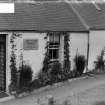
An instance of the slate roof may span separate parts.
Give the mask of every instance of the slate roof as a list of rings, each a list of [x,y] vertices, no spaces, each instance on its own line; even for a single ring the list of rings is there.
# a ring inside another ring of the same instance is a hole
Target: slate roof
[[[12,2],[12,0],[0,0],[0,3],[7,3]]]
[[[72,3],[73,6],[76,10],[81,16],[89,27],[91,29],[97,29],[97,30],[101,29],[105,29],[105,3],[96,3],[96,6],[91,3],[77,3],[79,4],[75,3]]]
[[[45,31],[87,31],[86,27],[82,24],[80,20],[77,16],[73,11],[71,7],[66,3],[62,2],[58,3],[33,3],[35,4],[29,3],[15,3],[15,13],[13,14],[0,14],[0,30],[28,30]]]

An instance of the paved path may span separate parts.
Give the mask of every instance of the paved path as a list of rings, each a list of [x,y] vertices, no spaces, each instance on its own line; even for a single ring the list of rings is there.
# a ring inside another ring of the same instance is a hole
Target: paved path
[[[70,83],[66,82],[64,86],[57,88],[52,88],[48,90],[40,92],[34,93],[33,93],[29,96],[18,99],[11,100],[6,102],[0,103],[0,105],[37,105],[35,104],[37,99],[40,98],[43,103],[46,99],[47,94],[48,95],[52,95],[58,100],[63,101],[66,97],[71,96],[68,98],[72,99],[72,105],[90,105],[89,101],[90,102],[97,101],[96,99],[95,101],[97,95],[98,97],[97,99],[101,99],[103,98],[101,97],[105,98],[105,75],[101,75],[101,76],[90,77],[86,79],[80,80],[76,80]],[[90,99],[91,101],[88,100]],[[104,97],[103,96],[104,94]]]

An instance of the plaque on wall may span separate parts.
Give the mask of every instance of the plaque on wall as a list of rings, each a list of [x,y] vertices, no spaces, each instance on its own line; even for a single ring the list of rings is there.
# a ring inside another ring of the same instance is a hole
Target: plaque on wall
[[[36,39],[24,39],[23,42],[23,49],[26,50],[38,50],[38,40]]]

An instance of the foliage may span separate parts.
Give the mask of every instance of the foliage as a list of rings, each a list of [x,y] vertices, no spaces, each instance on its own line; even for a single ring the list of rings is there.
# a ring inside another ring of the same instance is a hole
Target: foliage
[[[104,62],[103,58],[104,54],[104,50],[101,51],[101,56],[100,54],[97,58],[97,60],[95,64],[95,69],[98,70],[99,69],[104,70]]]
[[[55,62],[51,65],[50,66],[50,70],[49,68],[48,72],[44,72],[41,70],[38,74],[37,79],[36,79],[32,82],[31,87],[35,89],[35,88],[39,88],[47,85],[52,85],[54,83],[59,81],[60,79],[61,81],[61,75],[62,71],[60,70],[62,70],[61,65],[59,62]]]
[[[37,89],[43,86],[40,80],[38,79],[34,79],[30,84],[29,89],[30,87],[30,91],[35,90],[33,89]]]
[[[69,47],[69,40],[70,42],[69,38],[69,34],[68,33],[64,33],[64,64],[63,73],[65,76],[65,77],[69,76],[70,72],[70,61],[69,58],[70,60],[69,52],[70,54]]]
[[[75,64],[75,68],[77,72],[81,75],[83,73],[85,66],[86,63],[85,56],[81,55],[76,55],[74,59]]]
[[[50,70],[49,68],[48,72],[44,72],[41,70],[38,74],[37,79],[35,79],[32,83],[32,87],[36,88],[48,85],[48,84],[51,85],[56,82],[60,81],[61,79],[61,75],[62,71],[61,64],[59,62],[55,62],[51,65],[50,66]]]
[[[49,73],[50,65],[49,67],[50,61],[48,49],[49,42],[47,41],[49,33],[47,33],[46,37],[43,39],[46,39],[47,43],[46,41],[45,51],[46,50],[44,59],[43,64],[43,66],[41,70],[38,74],[38,79],[37,80],[39,81],[39,85],[43,85],[42,86],[47,84],[49,81]],[[36,80],[35,79],[35,81],[36,81]]]
[[[45,48],[46,49],[44,61],[43,62],[43,66],[42,70],[43,72],[47,72],[49,68],[50,59],[49,56],[48,48],[49,42],[47,42]],[[48,35],[47,33],[46,40]]]
[[[32,75],[33,73],[31,67],[28,65],[24,64],[20,67],[19,68],[20,77],[19,84],[19,89],[21,89],[28,88],[30,84],[32,81]]]
[[[17,38],[21,37],[21,34],[14,32],[13,32],[10,38],[11,50],[10,63],[11,77],[11,82],[9,88],[10,93],[13,94],[11,93],[15,91],[16,93],[18,86],[18,79],[17,75],[18,71],[17,73],[16,60],[16,54],[15,53],[17,49],[16,50],[16,45],[15,40],[16,42]]]
[[[44,86],[49,84],[50,82],[50,77],[49,72],[45,73],[47,72],[40,71],[38,75],[38,78],[40,85]]]
[[[75,69],[73,70],[72,70],[70,74],[70,78],[75,78],[80,76],[79,72]]]
[[[52,63],[50,62],[48,48],[49,42],[46,43],[46,45],[45,50],[46,48],[45,57],[43,63],[43,67],[42,69],[38,74],[37,80],[36,78],[32,83],[32,87],[36,87],[35,88],[47,85],[49,84],[52,85],[53,83],[62,81],[67,80],[67,79],[72,77],[72,75],[70,69],[70,64],[69,57],[70,59],[69,52],[70,54],[69,49],[69,37],[68,33],[62,33],[65,35],[64,42],[64,54],[65,58],[63,68],[62,67],[61,63],[58,62],[60,61],[52,62]],[[47,33],[47,35],[45,39],[47,39],[47,37],[52,33]]]
[[[50,74],[51,80],[49,80],[53,83],[59,81],[61,78],[62,80],[62,72],[61,63],[60,63],[58,61],[54,62],[51,66]]]
[[[63,69],[61,63],[58,61],[50,63],[52,62],[50,62],[48,48],[49,42],[46,43],[46,45],[45,50],[46,48],[45,57],[43,62],[43,66],[42,68],[38,74],[37,79],[35,78],[36,79],[32,81],[31,86],[34,89],[42,87],[48,85],[52,85],[54,83],[64,81],[68,79],[76,77],[80,74],[81,75],[85,67],[85,57],[83,55],[77,56],[75,58],[76,69],[74,71],[70,71],[70,60],[69,60],[70,58],[69,53],[70,55],[69,46],[69,37],[68,33],[62,33],[65,35],[64,40],[64,62]],[[47,36],[51,33],[47,33],[47,35],[45,39],[47,39]]]
[[[16,60],[16,54],[15,56],[16,47],[15,43],[16,35],[14,32],[11,36],[10,40],[11,46],[11,53],[10,62],[11,76],[11,80],[10,89],[10,93],[12,91],[16,91],[17,87],[17,73]]]

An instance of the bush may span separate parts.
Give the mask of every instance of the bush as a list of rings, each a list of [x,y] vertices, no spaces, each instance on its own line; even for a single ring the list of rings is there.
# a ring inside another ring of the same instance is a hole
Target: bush
[[[71,71],[71,78],[75,78],[80,76],[79,72],[78,71],[74,69],[75,70]]]
[[[105,101],[100,101],[102,102],[97,102],[93,105],[105,105]]]
[[[19,85],[19,89],[23,89],[28,88],[30,84],[32,81],[32,72],[33,74],[31,67],[28,65],[24,65],[20,67],[19,70],[20,76]]]
[[[46,72],[40,71],[38,75],[38,79],[39,83],[41,86],[45,86],[45,85],[49,84],[50,79],[49,74],[49,72]]]
[[[57,61],[58,62],[54,62],[51,66],[50,74],[51,80],[52,83],[60,81],[62,78],[62,71],[61,64]]]
[[[40,79],[37,79],[33,80],[30,84],[29,88],[31,88],[28,90],[33,91],[35,89],[37,89],[43,86],[39,80]]]
[[[42,86],[51,85],[56,82],[60,81],[62,77],[61,78],[62,72],[61,64],[57,61],[58,62],[55,62],[49,65],[49,70],[46,72],[45,73],[42,69],[38,74],[38,78],[37,76],[39,84],[42,88]],[[36,87],[36,86],[35,85],[35,87]]]
[[[104,54],[104,50],[102,50],[101,53],[101,55],[97,57],[97,60],[95,64],[95,70],[104,70],[104,62],[103,58]]]
[[[74,59],[75,64],[75,68],[78,73],[79,71],[79,75],[82,75],[83,72],[85,67],[86,59],[85,61],[85,56],[81,55],[76,56],[78,55],[76,55]]]

